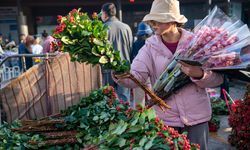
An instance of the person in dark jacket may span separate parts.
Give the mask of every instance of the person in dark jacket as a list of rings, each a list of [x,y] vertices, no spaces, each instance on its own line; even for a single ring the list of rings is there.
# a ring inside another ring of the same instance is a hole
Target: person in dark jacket
[[[126,24],[118,20],[116,16],[116,8],[114,4],[115,3],[106,3],[102,5],[101,15],[102,13],[101,18],[105,25],[109,26],[108,37],[109,41],[112,42],[114,49],[119,51],[120,52],[120,56],[122,60],[126,60],[130,63],[130,55],[132,47],[133,41],[133,37],[132,32],[129,26]],[[109,70],[102,70],[103,78],[103,83],[104,85],[108,84],[114,87],[119,97],[120,98],[125,101],[129,101],[130,99],[130,90],[119,85],[114,82],[111,76],[111,71]]]
[[[34,42],[34,37],[29,35],[30,36],[27,36],[24,42],[25,43],[21,43],[19,46],[18,51],[19,54],[32,54],[32,50],[31,46]],[[33,61],[31,57],[25,57],[25,62],[26,68],[27,70],[33,66]],[[22,63],[20,59],[19,66],[21,70],[24,69],[22,65]]]
[[[137,35],[137,40],[133,43],[131,55],[130,57],[131,61],[132,62],[135,57],[138,53],[141,48],[145,43],[145,40],[153,34],[153,32],[149,25],[145,24],[147,23],[142,22],[140,23],[139,24],[137,30],[136,37]]]

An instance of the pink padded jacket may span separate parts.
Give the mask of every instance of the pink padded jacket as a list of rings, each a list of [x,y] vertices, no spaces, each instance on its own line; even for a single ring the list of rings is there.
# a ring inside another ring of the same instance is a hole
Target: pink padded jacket
[[[223,77],[219,74],[209,71],[205,71],[203,78],[199,80],[195,80],[191,78],[192,83],[188,84],[172,94],[165,102],[172,108],[163,113],[159,107],[155,105],[154,108],[159,116],[168,126],[179,127],[184,127],[184,125],[193,125],[208,121],[210,120],[211,116],[211,109],[210,100],[206,93],[205,88],[219,86],[223,81]],[[140,50],[138,54],[133,61],[131,68],[131,73],[139,80],[143,83],[145,83],[149,77],[152,84],[153,85],[170,62],[173,56],[171,52],[163,43],[160,36],[155,35],[147,39],[146,43]],[[182,33],[180,40],[178,44],[176,52],[181,51],[186,42],[190,42],[189,39],[193,34],[183,29],[180,29]],[[133,88],[138,86],[128,79],[120,79],[115,82],[126,87]]]

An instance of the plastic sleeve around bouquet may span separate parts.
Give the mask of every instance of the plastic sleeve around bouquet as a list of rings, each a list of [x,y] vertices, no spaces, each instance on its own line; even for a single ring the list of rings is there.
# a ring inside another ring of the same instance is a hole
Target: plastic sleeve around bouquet
[[[190,78],[183,73],[180,69],[180,66],[174,59],[169,66],[166,69],[157,81],[155,85],[153,87],[155,93],[160,97],[164,99],[168,98],[171,94],[185,85],[191,82]]]
[[[240,42],[249,36],[250,36],[250,33],[248,29],[247,25],[244,25],[239,28],[231,31],[230,30],[225,33],[222,34],[217,37],[213,41],[209,42],[202,48],[196,53],[192,55],[192,59],[197,60],[198,60],[201,62],[205,61],[207,59],[211,56],[218,53],[222,53],[220,52],[227,47],[228,47],[237,43],[238,42]]]
[[[209,59],[203,64],[203,68],[207,70],[214,70],[233,69],[238,69],[247,70],[249,69],[250,61],[250,35],[249,37],[224,49],[209,57]]]
[[[247,38],[233,45],[222,50],[221,53],[211,56],[203,65],[204,70],[210,70],[222,73],[227,75],[231,78],[235,78],[241,80],[250,82],[250,71],[249,73],[250,67],[250,37]]]
[[[182,43],[177,47],[181,48],[180,53],[176,54],[173,61],[168,65],[162,74],[153,87],[155,92],[162,98],[166,98],[170,95],[175,91],[179,89],[185,85],[191,82],[189,77],[182,73],[179,67],[177,61],[176,63],[177,58],[190,60],[194,62],[195,61],[202,65],[198,60],[204,57],[201,56],[205,54],[210,55],[210,52],[214,52],[227,46],[233,43],[237,42],[238,38],[234,36],[239,32],[238,28],[242,27],[243,23],[239,21],[234,18],[231,18],[226,15],[217,7],[215,7],[208,16],[203,19],[194,29],[194,35],[189,39],[185,42]],[[193,59],[196,58],[197,60]]]
[[[213,44],[211,43],[215,43],[219,40],[221,40],[224,38],[228,38],[228,34],[238,28],[242,26],[243,23],[233,18],[231,18],[224,14],[219,8],[215,7],[208,16],[203,19],[193,30],[194,34],[193,38],[189,40],[189,42],[185,47],[180,56],[184,58],[188,58],[192,57],[192,55],[200,51],[204,48],[211,48]],[[221,47],[225,45],[227,45],[227,43],[222,43]],[[214,46],[213,49],[215,50]]]

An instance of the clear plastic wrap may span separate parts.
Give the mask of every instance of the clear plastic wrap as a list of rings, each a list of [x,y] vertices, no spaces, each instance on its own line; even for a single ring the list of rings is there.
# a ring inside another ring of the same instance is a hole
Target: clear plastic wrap
[[[182,48],[179,53],[175,53],[173,61],[167,66],[165,70],[161,75],[153,87],[154,91],[159,96],[163,98],[167,98],[174,91],[178,90],[186,84],[192,81],[183,73],[181,71],[178,61],[182,61],[191,65],[196,65],[200,66],[205,70],[214,70],[219,71],[225,69],[240,69],[249,67],[250,57],[250,32],[247,26],[240,21],[235,18],[230,18],[217,7],[215,7],[208,16],[207,16],[193,29],[194,36],[186,42],[182,43]]]

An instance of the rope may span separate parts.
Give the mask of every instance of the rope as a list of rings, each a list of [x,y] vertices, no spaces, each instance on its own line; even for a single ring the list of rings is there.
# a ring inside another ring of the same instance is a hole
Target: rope
[[[225,89],[222,89],[222,90],[226,104],[228,108],[229,113],[231,113],[232,110],[231,110],[228,100],[228,96],[230,100],[234,103],[234,102],[230,96]]]

